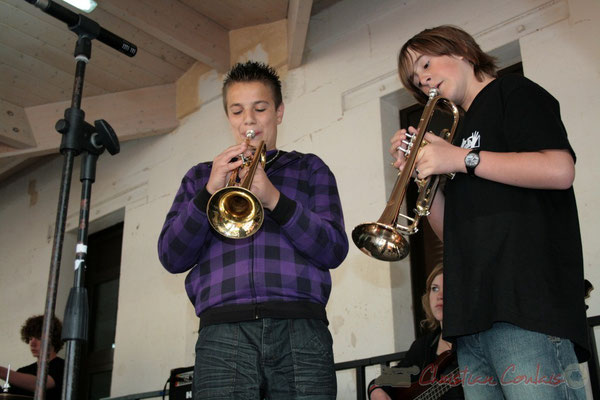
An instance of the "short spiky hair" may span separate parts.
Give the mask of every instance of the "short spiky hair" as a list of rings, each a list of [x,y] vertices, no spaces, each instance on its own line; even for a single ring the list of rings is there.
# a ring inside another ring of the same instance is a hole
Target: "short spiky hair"
[[[41,339],[44,315],[31,316],[26,320],[21,329],[21,338],[25,343],[29,344],[29,342],[32,338]],[[57,352],[64,346],[61,338],[62,324],[60,320],[53,315],[51,330],[50,331],[50,341],[55,351]]]
[[[274,68],[264,63],[253,61],[248,61],[244,63],[238,63],[232,67],[224,79],[222,91],[223,102],[226,113],[227,113],[227,93],[229,86],[237,82],[261,82],[271,89],[276,109],[282,104],[282,99],[281,82]]]
[[[419,102],[423,103],[427,102],[427,97],[413,82],[414,67],[408,50],[416,51],[421,54],[433,56],[461,56],[473,65],[475,77],[481,82],[486,74],[492,77],[497,77],[497,67],[495,58],[483,52],[472,36],[460,28],[449,25],[443,25],[437,27],[424,30],[407,41],[400,50],[398,58],[398,69],[401,81],[405,88],[410,91]]]

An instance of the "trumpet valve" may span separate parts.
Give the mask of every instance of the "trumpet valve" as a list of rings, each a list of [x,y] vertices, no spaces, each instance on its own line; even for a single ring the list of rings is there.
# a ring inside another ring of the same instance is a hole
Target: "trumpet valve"
[[[415,178],[414,181],[417,185],[418,186],[418,190],[419,192],[425,187],[427,183],[427,179],[423,179]]]
[[[398,146],[397,149],[397,151],[399,151],[403,152],[405,157],[407,157],[410,152],[410,148],[406,148],[406,149],[401,146]]]
[[[250,140],[254,138],[255,136],[255,131],[253,130],[247,130],[246,133],[246,138],[245,142],[246,142],[249,147],[250,145]],[[251,161],[251,157],[247,156],[243,153],[240,153],[238,157],[242,160],[243,164],[241,165],[244,166],[248,165]]]
[[[415,135],[407,132],[405,135],[409,140],[404,139],[403,141],[402,139],[402,143],[406,145],[406,148],[401,147],[403,146],[398,146],[396,150],[401,151],[405,154],[404,155],[406,159],[410,153],[412,146],[413,148],[413,143]]]

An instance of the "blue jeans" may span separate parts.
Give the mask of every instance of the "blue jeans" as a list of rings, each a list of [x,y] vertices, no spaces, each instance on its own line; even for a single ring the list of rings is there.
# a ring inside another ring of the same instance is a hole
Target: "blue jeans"
[[[200,330],[196,346],[196,356],[194,376],[194,399],[242,399],[247,400],[270,399],[335,400],[337,390],[332,347],[332,337],[325,323],[319,320],[305,319],[277,319],[266,318],[247,322],[208,325]]]
[[[586,399],[583,377],[580,372],[578,362],[571,341],[523,329],[509,323],[499,322],[486,331],[457,338],[457,352],[466,400],[534,399],[555,400],[562,399]]]

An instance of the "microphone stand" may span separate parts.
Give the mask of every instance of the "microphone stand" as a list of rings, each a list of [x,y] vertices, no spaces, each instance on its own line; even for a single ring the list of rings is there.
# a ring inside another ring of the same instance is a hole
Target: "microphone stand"
[[[88,225],[92,184],[95,180],[96,165],[99,155],[106,149],[112,155],[117,154],[120,149],[118,140],[112,128],[103,120],[96,120],[94,127],[84,122],[84,139],[80,178],[82,184],[80,212],[76,252],[74,285],[71,289],[66,307],[62,335],[62,339],[67,343],[66,351],[65,370],[63,384],[63,399],[77,399],[80,366],[82,362],[82,353],[87,340],[89,312],[87,290],[84,285],[85,269],[85,262],[87,251]]]
[[[62,398],[67,399],[77,398],[77,383],[80,366],[82,346],[87,340],[88,306],[86,289],[83,285],[87,250],[87,230],[91,190],[91,186],[95,179],[96,162],[100,154],[106,149],[113,155],[119,152],[119,142],[110,125],[105,120],[96,120],[93,126],[85,121],[85,114],[81,107],[82,92],[86,65],[91,56],[91,40],[97,39],[132,58],[137,52],[137,47],[131,43],[104,29],[97,23],[81,14],[76,14],[64,7],[49,0],[24,0],[52,16],[66,23],[69,29],[78,35],[75,51],[76,68],[71,107],[65,110],[64,117],[56,123],[56,130],[63,135],[61,141],[60,152],[64,157],[49,276],[42,332],[41,350],[34,399],[45,400],[51,326],[55,308],[61,258],[74,158],[83,152],[81,171],[82,195],[75,266],[75,281],[70,293],[65,313],[63,333],[62,337],[67,343],[67,353]]]

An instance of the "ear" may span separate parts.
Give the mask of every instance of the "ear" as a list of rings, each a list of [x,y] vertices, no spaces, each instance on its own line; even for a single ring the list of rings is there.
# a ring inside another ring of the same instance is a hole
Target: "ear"
[[[282,121],[284,113],[284,103],[282,102],[279,106],[276,111],[277,119],[277,124],[280,124]]]

